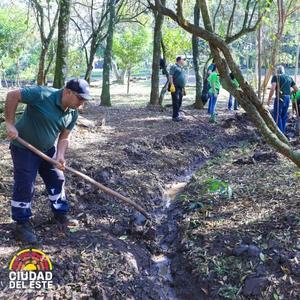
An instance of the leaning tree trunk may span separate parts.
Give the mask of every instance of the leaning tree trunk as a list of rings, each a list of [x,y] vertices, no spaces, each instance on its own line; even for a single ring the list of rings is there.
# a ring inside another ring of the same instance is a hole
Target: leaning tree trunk
[[[95,56],[97,49],[97,45],[96,47],[95,42],[93,39],[90,49],[89,59],[88,61],[87,68],[85,76],[85,80],[90,83],[91,79],[91,76],[93,68],[93,64]]]
[[[152,67],[151,87],[150,104],[151,105],[159,105],[159,93],[160,73],[160,69],[161,49],[162,31],[163,19],[164,19],[163,15],[156,11],[154,14],[155,24],[154,29],[153,46]],[[165,5],[166,0],[162,0],[162,4]]]
[[[193,66],[195,74],[196,84],[196,90],[195,103],[194,107],[197,109],[202,109],[203,107],[203,103],[201,97],[202,88],[203,82],[202,78],[200,74],[199,65],[199,39],[200,38],[193,34],[192,39],[193,60]],[[199,26],[200,16],[200,10],[198,5],[198,1],[196,1],[196,3],[194,7],[194,24],[198,26]]]
[[[107,41],[105,50],[104,54],[103,73],[102,87],[101,100],[100,105],[105,106],[111,106],[110,87],[110,71],[112,63],[112,55],[113,39],[115,23],[116,12],[115,9],[115,0],[110,0],[109,3],[109,11],[110,9],[109,18],[109,23],[108,28]]]
[[[67,67],[68,45],[68,33],[70,17],[71,0],[60,0],[60,11],[58,25],[58,33],[57,50],[55,70],[54,78],[53,87],[58,88],[63,88],[67,74]]]

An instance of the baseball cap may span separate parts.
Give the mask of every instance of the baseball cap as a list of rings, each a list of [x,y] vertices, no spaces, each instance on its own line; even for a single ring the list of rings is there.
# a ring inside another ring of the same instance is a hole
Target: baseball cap
[[[87,81],[83,79],[73,79],[67,82],[65,87],[75,92],[80,95],[83,99],[87,100],[91,100],[92,98],[90,95],[90,89],[89,85]]]

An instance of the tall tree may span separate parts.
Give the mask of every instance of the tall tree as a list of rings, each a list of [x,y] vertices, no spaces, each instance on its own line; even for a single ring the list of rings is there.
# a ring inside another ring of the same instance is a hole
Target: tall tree
[[[130,80],[131,72],[143,64],[145,58],[150,51],[149,43],[150,39],[149,31],[145,26],[141,25],[133,25],[132,27],[128,27],[122,32],[116,35],[114,39],[113,45],[113,49],[114,55],[120,68],[127,71],[127,93],[129,93]]]
[[[277,61],[278,54],[286,24],[288,19],[295,11],[299,10],[299,5],[297,5],[297,0],[289,0],[285,1],[281,0],[277,0],[277,9],[275,13],[273,9],[273,14],[277,15],[277,26],[275,35],[272,31],[272,41],[271,45],[270,54],[268,54],[269,60],[269,66],[266,74],[264,78],[261,90],[264,94],[272,74]]]
[[[195,74],[196,84],[196,85],[195,108],[200,109],[204,108],[203,107],[203,103],[201,98],[202,86],[202,77],[200,73],[199,62],[199,54],[200,56],[199,49],[199,37],[194,34],[193,33],[192,40],[193,60],[193,66]],[[196,0],[196,2],[194,8],[194,24],[198,26],[199,26],[200,18],[200,11],[198,3],[198,1]]]
[[[209,44],[212,53],[217,65],[224,88],[230,92],[239,102],[245,110],[255,125],[266,141],[282,154],[291,160],[298,166],[300,166],[300,152],[292,148],[287,139],[277,126],[268,110],[264,108],[253,89],[244,78],[232,55],[228,42],[232,40],[237,35],[241,36],[249,31],[243,27],[238,33],[228,34],[225,39],[215,34],[209,14],[208,4],[206,0],[199,0],[199,4],[204,24],[204,28],[191,23],[183,16],[182,0],[177,0],[177,8],[176,12],[162,5],[160,0],[155,0],[154,7],[162,13],[172,19],[188,32],[193,33],[206,40]],[[227,71],[230,70],[239,83],[239,89],[235,88]],[[249,13],[249,9],[245,10],[245,18]],[[264,1],[267,6],[270,4]]]
[[[55,6],[54,11],[53,11],[52,5],[55,1],[46,1],[45,5],[42,5],[41,1],[35,0],[31,0],[31,4],[33,8],[39,30],[40,37],[41,43],[41,50],[39,59],[39,63],[37,79],[37,85],[44,85],[46,77],[46,72],[49,68],[49,64],[46,68],[46,58],[50,45],[52,39],[56,28],[59,11],[59,5]],[[54,18],[52,16],[54,12]],[[52,62],[50,58],[50,64]]]
[[[116,13],[115,8],[115,0],[109,0],[109,20],[108,31],[107,35],[106,46],[104,54],[103,74],[102,85],[101,100],[100,105],[105,106],[111,106],[110,87],[110,73],[112,61],[112,54],[113,40],[115,24]]]
[[[161,50],[162,34],[162,30],[163,20],[164,18],[162,14],[155,10],[154,13],[154,20],[155,22],[153,38],[153,45],[152,66],[151,88],[150,103],[150,105],[158,105],[159,103],[159,94],[160,68]],[[163,6],[164,4],[165,6],[166,0],[161,0]]]
[[[67,67],[68,45],[68,33],[70,20],[70,16],[71,0],[60,0],[60,9],[58,25],[58,33],[57,48],[56,61],[54,78],[53,87],[60,88],[64,86],[65,80],[67,73]]]
[[[100,46],[102,42],[106,39],[107,35],[108,12],[109,13],[107,2],[106,4],[104,1],[97,1],[91,0],[89,4],[85,3],[76,2],[74,6],[74,10],[76,14],[76,17],[72,17],[71,20],[74,24],[79,33],[81,39],[82,45],[81,47],[84,51],[86,66],[85,79],[90,83],[94,60],[96,53]]]

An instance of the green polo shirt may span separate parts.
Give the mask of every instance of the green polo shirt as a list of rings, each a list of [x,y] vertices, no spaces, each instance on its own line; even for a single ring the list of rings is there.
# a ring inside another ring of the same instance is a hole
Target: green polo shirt
[[[184,88],[186,84],[186,80],[184,68],[177,64],[171,66],[169,74],[173,77],[173,82],[175,86],[175,87]]]
[[[284,74],[282,74],[278,76],[274,75],[272,78],[271,83],[276,83],[276,93],[278,93],[278,84],[280,88],[280,92],[284,95],[291,95],[291,87],[293,87],[296,85],[294,81],[291,77]]]
[[[78,111],[74,109],[63,110],[61,105],[63,89],[58,90],[51,88],[37,86],[39,87],[33,87],[23,88],[21,91],[21,102],[27,104],[26,108],[20,119],[16,122],[16,127],[19,133],[19,136],[40,150],[44,152],[48,151],[52,147],[54,146],[56,140],[61,132],[65,129],[71,130],[75,125],[78,115]],[[25,148],[20,144],[14,140],[11,143],[18,147]]]

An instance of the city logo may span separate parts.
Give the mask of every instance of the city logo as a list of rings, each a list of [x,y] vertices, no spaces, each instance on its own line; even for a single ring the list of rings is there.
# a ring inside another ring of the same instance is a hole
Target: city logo
[[[12,259],[9,265],[9,288],[14,289],[48,289],[52,287],[53,283],[52,279],[53,277],[52,271],[53,267],[51,261],[47,255],[43,252],[36,249],[30,248],[18,252]]]

